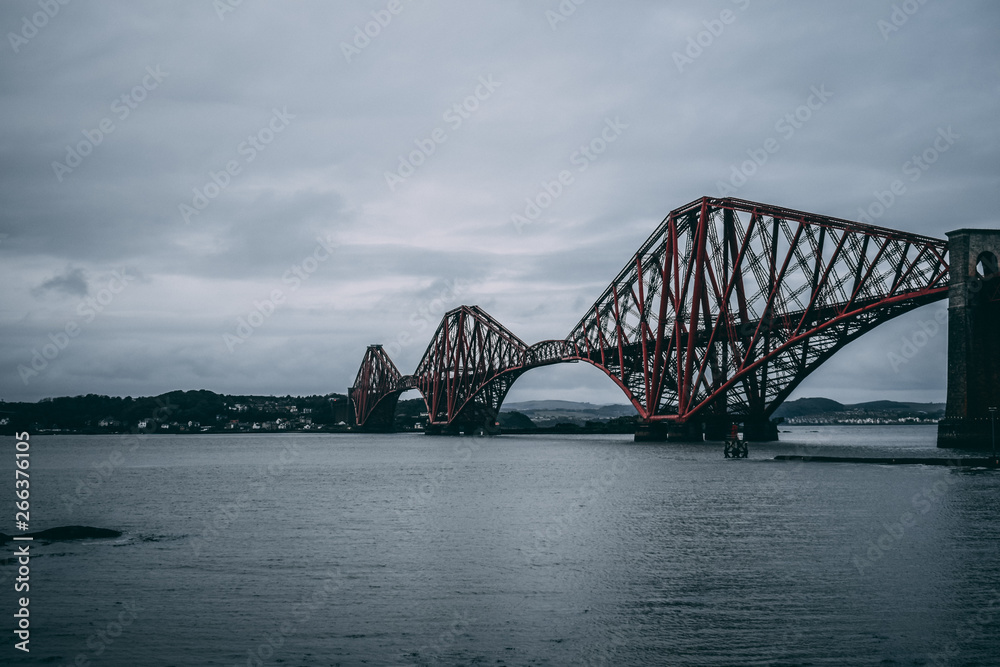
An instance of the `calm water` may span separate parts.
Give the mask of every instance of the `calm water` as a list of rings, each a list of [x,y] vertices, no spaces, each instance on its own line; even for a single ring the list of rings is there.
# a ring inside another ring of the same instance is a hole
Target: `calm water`
[[[124,665],[851,665],[1000,664],[1000,473],[930,467],[774,462],[778,453],[936,454],[934,427],[789,427],[782,443],[751,445],[750,460],[723,460],[720,445],[636,445],[628,436],[457,438],[325,435],[177,436],[36,436],[32,438],[32,530],[77,523],[123,530],[122,539],[33,545],[31,566],[31,655],[26,661],[13,648],[13,544],[5,545],[0,600],[6,625],[0,663]],[[12,533],[11,516],[0,530]]]

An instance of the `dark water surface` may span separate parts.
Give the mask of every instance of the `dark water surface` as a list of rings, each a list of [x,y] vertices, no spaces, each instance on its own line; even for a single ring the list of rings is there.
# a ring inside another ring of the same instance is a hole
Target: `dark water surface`
[[[119,539],[33,545],[30,576],[31,652],[28,659],[14,649],[14,545],[2,546],[3,664],[184,665],[856,665],[1000,665],[1000,472],[937,467],[775,462],[775,454],[936,455],[934,426],[793,428],[781,434],[784,442],[750,446],[750,460],[723,460],[721,445],[636,444],[627,436],[452,438],[411,435],[81,436],[31,437],[32,531],[74,523],[123,530]],[[13,495],[13,438],[9,438],[8,484]],[[12,532],[13,502],[2,532]]]

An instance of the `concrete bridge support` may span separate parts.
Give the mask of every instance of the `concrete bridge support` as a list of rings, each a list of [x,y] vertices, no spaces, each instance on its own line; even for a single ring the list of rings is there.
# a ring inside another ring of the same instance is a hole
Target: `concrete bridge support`
[[[992,445],[990,407],[1000,407],[1000,274],[997,264],[1000,253],[1000,230],[962,229],[948,233],[950,270],[948,340],[948,380],[946,418],[939,423],[938,446],[989,451]]]
[[[743,427],[744,439],[751,442],[769,442],[778,440],[778,422],[770,420],[765,416],[749,417],[745,420]]]
[[[703,425],[700,420],[692,420],[681,424],[658,421],[637,423],[634,440],[638,442],[643,441],[653,442],[657,441],[684,442],[704,442]]]
[[[351,426],[361,431],[375,433],[391,433],[395,431],[394,421],[396,408],[401,392],[393,392],[380,400],[363,426],[357,426],[354,410],[350,408]],[[354,389],[349,387],[348,392],[349,400],[353,400]]]
[[[724,441],[729,438],[734,421],[733,417],[725,414],[715,415],[706,416],[704,421],[705,427],[705,440],[710,441]]]
[[[634,441],[702,442],[707,441],[724,441],[729,437],[731,424],[742,421],[743,425],[741,429],[744,440],[752,442],[765,442],[778,440],[778,421],[773,421],[764,416],[742,418],[724,415],[709,415],[701,419],[692,419],[685,423],[655,422],[638,422]]]
[[[481,423],[465,421],[466,422],[456,422],[448,424],[434,424],[428,423],[424,430],[426,435],[436,436],[440,435],[453,436],[492,436],[501,434],[501,430],[498,424],[486,422]]]

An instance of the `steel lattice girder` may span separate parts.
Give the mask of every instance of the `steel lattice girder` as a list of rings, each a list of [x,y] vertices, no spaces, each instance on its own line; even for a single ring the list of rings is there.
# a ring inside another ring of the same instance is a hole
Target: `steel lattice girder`
[[[351,399],[354,405],[356,425],[363,427],[367,425],[374,414],[385,419],[383,412],[389,412],[390,406],[394,411],[395,403],[391,397],[397,397],[405,389],[403,377],[381,345],[371,345],[367,349],[353,386],[350,390]],[[392,414],[388,414],[389,427],[392,421]]]
[[[492,424],[507,393],[514,381],[528,369],[565,361],[573,351],[565,340],[546,340],[529,347],[481,308],[474,306],[463,306],[446,313],[415,374],[402,376],[379,344],[369,347],[350,393],[355,407],[357,425],[390,428],[397,397],[403,392],[412,389],[419,389],[428,408],[429,423],[440,425],[461,422],[478,425]]]
[[[878,324],[919,306],[946,297],[948,288],[947,243],[943,240],[741,200],[703,198],[670,213],[568,336],[575,357],[598,366],[622,387],[644,420],[684,421],[699,413],[769,416],[799,382],[837,350]]]
[[[493,421],[506,394],[516,378],[526,369],[525,362],[529,346],[480,308],[476,306],[461,306],[445,314],[414,375],[416,385],[423,395],[428,408],[429,422],[433,424],[449,424],[461,419],[468,422]]]
[[[403,377],[378,345],[369,348],[352,392],[359,424],[395,402],[384,399],[418,387],[427,405],[430,424],[493,421],[512,383],[527,369],[564,361],[586,361],[599,367],[620,385],[645,421],[686,421],[696,415],[769,416],[803,378],[842,347],[879,324],[922,305],[944,298],[948,290],[947,244],[944,240],[742,200],[703,198],[670,213],[565,340],[542,341],[530,347],[477,306],[462,306],[445,314],[414,375]]]

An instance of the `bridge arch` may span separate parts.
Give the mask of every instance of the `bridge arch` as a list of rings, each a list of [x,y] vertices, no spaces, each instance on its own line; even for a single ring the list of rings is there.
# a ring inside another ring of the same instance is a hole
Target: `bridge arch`
[[[978,278],[988,279],[1000,273],[998,269],[998,258],[992,251],[984,250],[978,256],[976,262],[976,269]]]
[[[524,371],[541,365],[580,360],[600,368],[623,390],[647,427],[731,421],[767,425],[771,414],[804,378],[839,350],[879,324],[949,294],[948,244],[943,240],[739,199],[704,197],[669,213],[565,339],[545,341],[529,346],[477,306],[463,306],[446,313],[413,376],[401,376],[394,381],[419,388],[427,404],[430,424],[451,429],[468,423],[491,427],[511,385]],[[373,407],[380,404],[370,388],[356,394]],[[374,392],[393,393],[391,372],[380,386]],[[984,271],[995,265],[995,257],[983,257]]]
[[[764,423],[799,382],[838,350],[884,321],[948,295],[947,243],[937,239],[742,200],[704,198],[670,213],[574,328],[567,340],[574,345],[577,357],[592,362],[619,381],[647,424],[684,424],[697,419],[731,419]]]
[[[478,306],[460,306],[445,314],[413,376],[415,385],[421,392],[428,407],[428,433],[480,430],[495,431],[496,414],[530,347]]]
[[[376,431],[391,431],[393,427],[394,411],[400,395],[410,387],[381,345],[370,345],[367,349],[353,386],[347,392],[353,407],[353,424],[365,430]]]

